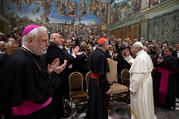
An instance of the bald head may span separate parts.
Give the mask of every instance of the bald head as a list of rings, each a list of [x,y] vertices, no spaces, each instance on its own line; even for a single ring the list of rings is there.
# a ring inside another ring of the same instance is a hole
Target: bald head
[[[61,46],[63,45],[64,40],[62,36],[60,36],[62,35],[58,33],[55,33],[51,34],[50,40],[56,44],[56,45]]]

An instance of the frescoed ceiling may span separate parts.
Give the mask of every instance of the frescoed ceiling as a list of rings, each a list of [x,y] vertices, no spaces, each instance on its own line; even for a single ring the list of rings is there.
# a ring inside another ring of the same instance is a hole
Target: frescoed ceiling
[[[65,34],[67,34],[71,32],[75,32],[79,34],[83,34],[87,35],[100,33],[101,30],[106,30],[108,7],[107,8],[109,0],[1,0],[0,3],[0,28],[1,26],[0,32],[4,32],[8,33],[13,27],[18,27],[21,31],[26,25],[31,24],[37,24],[46,26],[49,30],[49,31],[54,32],[59,31]]]
[[[6,10],[8,13],[13,12],[15,16],[16,15],[20,17],[25,17],[37,22],[41,22],[44,24],[55,23],[80,24],[78,23],[87,24],[102,24],[108,22],[106,21],[107,9],[107,0],[4,0],[4,1],[6,5]]]

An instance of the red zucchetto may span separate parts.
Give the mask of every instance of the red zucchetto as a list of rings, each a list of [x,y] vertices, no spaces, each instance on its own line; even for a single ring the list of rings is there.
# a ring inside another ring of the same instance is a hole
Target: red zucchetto
[[[105,38],[100,38],[98,41],[98,45],[102,45],[107,42],[107,39]]]

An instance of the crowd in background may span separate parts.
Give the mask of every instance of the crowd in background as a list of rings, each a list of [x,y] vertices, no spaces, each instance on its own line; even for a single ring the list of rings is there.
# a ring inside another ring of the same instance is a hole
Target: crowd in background
[[[153,74],[154,92],[154,101],[156,106],[160,105],[158,101],[159,89],[161,75],[159,76],[158,72],[157,67],[162,67],[167,70],[174,71],[175,75],[174,77],[169,77],[169,93],[167,100],[169,104],[163,106],[168,108],[175,107],[175,97],[179,98],[179,80],[178,76],[179,66],[179,42],[177,41],[174,45],[170,45],[168,41],[162,41],[157,39],[150,41],[146,41],[143,36],[139,39],[130,39],[130,36],[124,39],[117,38],[113,35],[108,35],[104,32],[98,35],[89,35],[84,40],[83,35],[79,35],[73,32],[69,34],[67,38],[63,38],[63,34],[59,32],[54,33],[49,33],[49,37],[50,47],[54,43],[60,48],[64,50],[62,54],[66,54],[61,59],[67,59],[68,61],[64,77],[68,81],[68,77],[71,72],[76,71],[81,72],[84,76],[89,70],[87,62],[89,54],[98,47],[97,40],[102,37],[108,39],[109,44],[108,49],[105,53],[107,57],[118,61],[118,74],[125,68],[130,69],[131,64],[130,61],[130,57],[134,57],[131,55],[130,50],[134,42],[138,41],[142,42],[144,46],[144,50],[149,54],[153,62],[155,69]],[[18,30],[18,28],[14,28],[9,34],[5,35],[4,33],[0,32],[0,65],[2,68],[5,63],[6,59],[12,56],[22,45],[22,38],[21,31]],[[69,90],[67,89],[63,95],[64,101],[68,102],[68,95]],[[46,63],[49,61],[42,56],[42,60]],[[54,55],[52,54],[48,54],[51,51],[46,51],[48,55]],[[69,88],[66,84],[63,88]],[[60,38],[57,42],[56,37]],[[119,84],[122,81],[119,79]],[[0,73],[1,71],[3,69],[0,69]]]

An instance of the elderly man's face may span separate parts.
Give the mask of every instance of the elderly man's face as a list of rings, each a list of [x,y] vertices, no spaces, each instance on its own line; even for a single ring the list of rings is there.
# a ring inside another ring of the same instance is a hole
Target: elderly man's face
[[[138,51],[138,49],[134,44],[131,49],[131,52],[133,56],[137,56],[136,55]]]
[[[63,36],[62,38],[61,34],[56,34],[55,36],[58,47],[59,46],[63,45],[64,41]]]
[[[35,55],[39,56],[45,54],[49,45],[48,40],[48,33],[45,31],[39,31],[38,33],[39,35],[37,39],[38,40],[33,40],[32,43],[33,41],[32,45],[33,44],[32,50]]]

